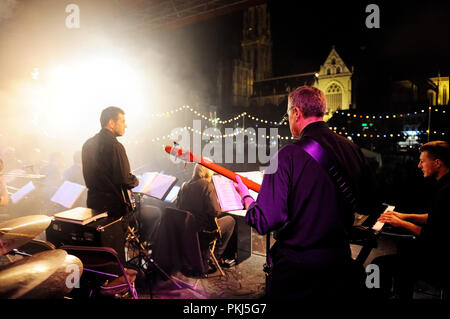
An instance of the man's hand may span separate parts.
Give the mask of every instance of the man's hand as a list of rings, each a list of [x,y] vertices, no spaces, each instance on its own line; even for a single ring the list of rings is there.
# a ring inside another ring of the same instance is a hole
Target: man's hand
[[[380,217],[384,215],[391,215],[396,217],[402,220],[406,220],[408,218],[408,214],[401,213],[394,211],[387,211],[380,216]]]
[[[245,209],[248,209],[249,205],[254,202],[254,200],[249,193],[249,191],[245,184],[242,183],[242,181],[239,176],[236,176],[236,179],[237,183],[234,183],[234,185],[237,191],[241,197],[241,199],[245,197],[243,204]]]
[[[388,212],[382,214],[378,219],[378,221],[383,223],[387,223],[395,227],[403,227],[404,225],[404,216],[402,216],[406,214],[402,214],[394,211],[386,211]]]
[[[234,185],[237,191],[241,197],[242,198],[246,195],[250,195],[249,192],[249,191],[245,184],[242,183],[242,181],[238,175],[236,175],[236,179],[237,183],[234,183]]]
[[[402,228],[407,230],[417,236],[421,235],[421,231],[422,227],[412,223],[406,220],[407,219],[411,216],[410,214],[406,214],[400,213],[393,211],[386,211],[388,212],[382,214],[378,219],[378,221],[383,223],[387,223],[395,227]]]

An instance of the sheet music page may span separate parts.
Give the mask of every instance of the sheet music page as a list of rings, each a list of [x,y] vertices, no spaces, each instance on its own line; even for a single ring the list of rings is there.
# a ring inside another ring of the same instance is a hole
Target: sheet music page
[[[156,198],[161,199],[166,193],[176,180],[176,177],[159,173],[152,181],[152,182],[149,187],[149,190],[145,193]]]
[[[149,188],[153,180],[159,173],[157,172],[146,172],[140,176],[137,176],[139,183],[136,187],[132,189],[133,192],[142,193],[147,193],[149,190]]]
[[[35,187],[31,180],[30,182],[17,191],[12,195],[11,194],[11,199],[13,203],[17,203],[19,201],[29,193],[35,189]]]
[[[181,187],[176,185],[170,190],[170,191],[164,200],[166,202],[171,202],[173,203],[177,197]]]
[[[242,210],[243,206],[241,202],[241,199],[234,186],[233,181],[221,175],[213,175],[212,178],[216,191],[222,211]]]
[[[51,202],[52,201],[61,205],[67,208],[71,208],[75,202],[80,196],[82,192],[87,188],[82,185],[68,181],[64,181],[64,182],[51,198]]]
[[[259,171],[252,171],[248,172],[240,172],[236,173],[247,178],[260,185],[262,184],[263,177],[264,173]],[[255,201],[256,200],[258,196],[258,193],[254,191],[249,189],[249,192]]]

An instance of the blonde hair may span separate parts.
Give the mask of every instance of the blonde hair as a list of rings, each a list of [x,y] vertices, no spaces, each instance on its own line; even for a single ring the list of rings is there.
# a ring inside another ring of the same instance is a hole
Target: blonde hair
[[[193,173],[193,178],[197,177],[203,179],[207,179],[209,180],[214,173],[215,172],[202,165],[197,163],[194,168]],[[205,158],[206,159],[210,161],[209,159]]]

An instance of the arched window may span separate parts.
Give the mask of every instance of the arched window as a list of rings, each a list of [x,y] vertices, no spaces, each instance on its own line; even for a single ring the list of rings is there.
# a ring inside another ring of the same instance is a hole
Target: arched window
[[[327,69],[327,75],[330,75],[331,73],[330,69]]]
[[[338,75],[341,71],[340,67],[337,67],[336,72]]]
[[[336,63],[336,61],[334,57],[331,62],[332,65],[335,65]]]
[[[335,83],[332,83],[326,90],[326,97],[328,109],[333,112],[334,111],[342,108],[342,90],[340,86]]]

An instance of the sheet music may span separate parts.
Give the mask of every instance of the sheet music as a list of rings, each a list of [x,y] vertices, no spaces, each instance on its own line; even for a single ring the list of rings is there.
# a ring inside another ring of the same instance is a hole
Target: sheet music
[[[170,191],[164,200],[166,202],[174,202],[174,201],[177,197],[181,187],[179,186],[174,186]]]
[[[142,193],[147,193],[149,189],[150,185],[155,177],[160,173],[156,172],[147,172],[142,175],[143,176],[138,176],[139,183],[136,187],[132,189],[133,192]]]
[[[159,199],[162,199],[169,189],[176,181],[176,177],[168,175],[163,174],[158,172],[145,172],[142,176],[138,176],[139,185],[132,189],[133,192],[142,193],[155,197]]]
[[[384,223],[380,222],[377,221],[373,226],[372,229],[376,231],[381,231],[381,230],[384,225]],[[388,211],[392,211],[396,208],[394,207],[396,206],[388,205],[386,209],[385,209],[383,213],[387,212]]]
[[[67,208],[71,208],[75,202],[86,188],[85,186],[72,182],[68,181],[64,181],[64,182],[51,198],[51,202],[52,201],[61,205]]]
[[[247,178],[260,185],[262,184],[263,176],[264,175],[263,172],[257,171],[252,171],[248,172],[242,172],[236,173]],[[250,194],[253,198],[255,201],[257,198],[259,193],[249,189],[249,192]]]
[[[213,175],[212,178],[216,191],[222,211],[227,211],[242,210],[243,206],[241,202],[241,199],[234,186],[233,181],[224,176],[220,175]]]
[[[161,199],[166,193],[176,180],[176,177],[159,173],[159,174],[153,179],[148,191],[145,193],[147,194],[154,197]]]
[[[31,180],[30,182],[17,191],[12,195],[11,194],[11,199],[13,203],[17,203],[19,201],[29,193],[35,189],[35,187]]]

